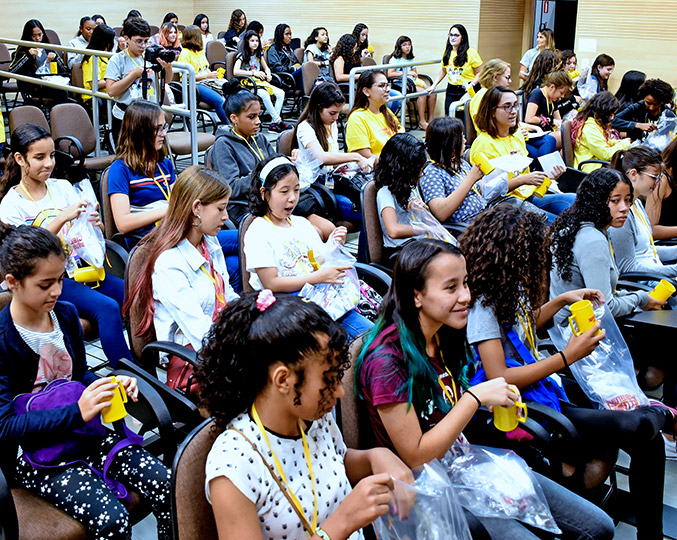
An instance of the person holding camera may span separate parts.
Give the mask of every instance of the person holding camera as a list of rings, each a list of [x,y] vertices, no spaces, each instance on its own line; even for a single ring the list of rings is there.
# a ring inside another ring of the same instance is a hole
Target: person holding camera
[[[105,72],[106,88],[108,95],[114,98],[116,102],[112,110],[112,126],[113,136],[116,141],[118,136],[126,109],[133,100],[144,98],[152,102],[158,102],[155,86],[155,70],[145,66],[146,62],[144,55],[149,42],[151,32],[149,24],[143,19],[139,17],[132,17],[125,20],[122,33],[126,39],[128,46],[110,58]],[[165,79],[171,82],[173,74],[171,64],[159,57],[154,61],[165,70]]]

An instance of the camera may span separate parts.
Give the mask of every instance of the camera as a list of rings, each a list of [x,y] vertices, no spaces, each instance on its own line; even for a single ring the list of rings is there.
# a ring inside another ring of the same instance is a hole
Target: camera
[[[157,60],[159,59],[165,62],[170,63],[175,60],[175,52],[168,50],[166,50],[159,45],[152,45],[146,49],[144,57],[146,62],[150,63],[152,68],[155,72],[159,72],[163,69]]]

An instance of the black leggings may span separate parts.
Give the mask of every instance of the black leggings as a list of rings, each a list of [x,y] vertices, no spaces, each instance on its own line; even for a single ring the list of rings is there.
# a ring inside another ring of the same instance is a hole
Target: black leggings
[[[667,426],[673,427],[674,420],[667,409],[660,407],[646,407],[630,411],[614,411],[590,409],[563,403],[562,412],[575,426],[591,457],[620,448],[629,454],[631,459],[629,478],[630,492],[637,523],[637,540],[663,540],[662,525],[665,460],[665,450],[661,430]],[[581,451],[578,446],[571,451]]]
[[[448,84],[446,89],[445,100],[444,114],[445,116],[449,115],[449,108],[450,104],[456,101],[459,101],[466,91],[462,85],[454,85]]]

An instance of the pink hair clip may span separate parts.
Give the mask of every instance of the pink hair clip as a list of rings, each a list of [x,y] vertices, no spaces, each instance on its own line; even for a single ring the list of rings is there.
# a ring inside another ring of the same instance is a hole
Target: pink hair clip
[[[277,301],[273,293],[270,289],[264,289],[259,292],[256,302],[256,305],[259,311],[263,313],[267,309]]]

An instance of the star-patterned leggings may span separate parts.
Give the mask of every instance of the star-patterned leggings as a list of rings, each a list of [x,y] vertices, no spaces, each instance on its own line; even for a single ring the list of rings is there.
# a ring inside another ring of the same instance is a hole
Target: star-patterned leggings
[[[66,513],[84,525],[93,540],[126,540],[132,537],[128,511],[101,479],[85,466],[73,466],[47,473],[43,470],[37,470],[19,457],[17,464],[17,478],[24,487]],[[170,472],[164,464],[142,448],[134,446],[123,449],[116,457],[109,469],[109,476],[142,495],[150,504],[158,524],[158,540],[168,540],[172,539],[170,488]],[[103,439],[99,450],[92,453],[87,461],[101,471],[107,454],[103,450],[110,448],[118,436],[112,433]]]

